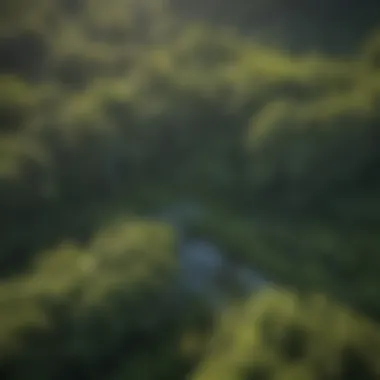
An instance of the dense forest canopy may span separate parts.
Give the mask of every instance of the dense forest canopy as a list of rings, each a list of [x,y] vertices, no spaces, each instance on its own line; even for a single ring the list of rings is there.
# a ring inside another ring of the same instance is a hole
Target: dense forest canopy
[[[256,38],[263,39],[268,43],[283,46],[294,51],[310,51],[322,49],[332,54],[347,54],[352,53],[378,25],[379,15],[378,4],[376,0],[362,0],[359,7],[356,0],[235,0],[233,3],[227,0],[168,0],[168,2],[181,16],[191,20],[202,20],[215,25],[221,25],[234,28]]]
[[[318,1],[272,1],[92,0],[3,0],[0,5],[0,282],[0,378],[5,379],[82,379],[194,380],[305,379],[374,380],[379,378],[380,321],[380,236],[380,149],[380,58],[379,7],[375,1]],[[247,299],[237,299],[216,315],[205,301],[178,293],[178,261],[179,233],[167,223],[142,218],[181,199],[195,199],[203,206],[203,214],[187,226],[190,236],[207,239],[222,248],[229,260],[258,269],[275,283],[274,288],[256,292]]]

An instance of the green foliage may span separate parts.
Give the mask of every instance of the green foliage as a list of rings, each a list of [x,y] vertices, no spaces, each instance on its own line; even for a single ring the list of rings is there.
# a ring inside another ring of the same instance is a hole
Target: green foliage
[[[21,378],[28,372],[32,378],[50,379],[62,372],[68,374],[71,370],[74,376],[80,376],[81,371],[86,377],[107,366],[108,356],[115,355],[115,360],[121,356],[128,357],[139,344],[155,344],[149,341],[156,331],[165,326],[174,310],[171,295],[175,283],[176,259],[174,255],[175,237],[170,227],[157,223],[131,220],[123,222],[99,232],[87,249],[82,249],[72,244],[64,244],[49,252],[45,252],[37,259],[31,272],[2,284],[0,289],[2,310],[0,344],[3,360],[2,366],[16,379]],[[54,358],[54,363],[37,366],[38,361],[45,361],[47,356]]]
[[[211,311],[185,298],[182,307],[174,306],[170,297],[175,276],[174,237],[168,227],[136,219],[125,221],[125,210],[148,213],[180,197],[200,198],[210,211],[192,231],[218,243],[230,258],[256,267],[280,285],[288,285],[306,293],[316,289],[379,320],[379,211],[379,107],[378,32],[368,37],[354,55],[333,57],[319,52],[294,54],[290,50],[307,51],[299,40],[310,33],[301,33],[292,45],[265,45],[239,33],[246,30],[245,16],[264,41],[276,35],[273,28],[265,37],[259,21],[270,8],[285,20],[281,30],[294,21],[294,14],[285,17],[284,5],[276,1],[226,4],[213,2],[112,0],[1,1],[0,5],[0,133],[0,378],[50,379],[182,379],[206,357],[213,320]],[[200,375],[224,379],[318,379],[337,374],[334,364],[342,363],[342,379],[354,378],[357,370],[363,380],[372,376],[358,353],[362,348],[367,361],[378,355],[377,328],[331,304],[325,308],[281,294],[262,295],[237,311],[221,343],[212,343],[212,356],[199,371]],[[265,326],[256,322],[263,308],[274,315],[274,336],[264,337]],[[222,22],[240,22],[234,30],[213,26],[211,12]],[[183,17],[192,7],[206,22],[185,22]],[[306,5],[306,13],[314,13],[309,25],[321,25],[319,13]],[[327,36],[335,28],[322,17]],[[349,334],[337,328],[344,322],[353,332]],[[349,11],[342,19],[355,17]]]
[[[295,51],[327,50],[333,53],[345,53],[353,51],[373,28],[378,26],[377,14],[378,10],[376,1],[370,0],[364,0],[360,7],[360,19],[354,0],[333,0],[323,3],[323,7],[310,0],[254,0],[250,1],[238,0],[232,3],[227,0],[194,0],[190,2],[186,0],[167,0],[171,6],[182,19],[193,22],[201,20],[215,26],[222,26],[232,28],[276,46],[285,45]]]
[[[1,131],[5,132],[14,130],[18,131],[25,123],[30,121],[34,116],[38,102],[36,91],[33,87],[29,86],[24,82],[20,81],[17,77],[7,76],[2,76],[0,79],[0,119]]]
[[[192,378],[197,379],[227,379],[231,380],[256,379],[276,380],[295,379],[348,379],[361,378],[371,380],[378,378],[380,369],[377,359],[380,353],[380,338],[378,326],[333,303],[324,296],[317,295],[304,298],[281,290],[270,289],[258,293],[242,306],[227,311],[222,317],[210,345],[209,353]]]
[[[211,209],[209,213],[193,227],[193,235],[208,238],[224,249],[232,260],[239,261],[252,266],[280,285],[289,286],[304,292],[316,290],[331,294],[342,302],[350,305],[378,320],[380,313],[376,294],[379,260],[377,253],[379,241],[377,230],[370,227],[377,225],[378,219],[367,220],[367,224],[360,226],[350,220],[346,221],[337,220],[333,218],[312,218],[284,216],[269,216],[259,208],[254,216],[238,216],[235,211],[225,212]],[[353,200],[351,199],[343,204],[349,218],[356,214],[359,219],[363,216],[365,204],[361,203],[358,206],[363,213],[353,214]],[[370,213],[367,208],[368,215],[378,216],[378,209],[372,209]],[[376,204],[373,198],[368,200],[372,207]]]

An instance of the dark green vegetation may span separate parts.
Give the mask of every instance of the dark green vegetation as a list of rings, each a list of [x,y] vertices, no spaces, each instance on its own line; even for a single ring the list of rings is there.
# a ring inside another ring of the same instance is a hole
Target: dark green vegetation
[[[267,43],[284,46],[294,51],[313,51],[317,49],[322,49],[332,54],[352,53],[367,36],[368,32],[378,26],[379,17],[378,4],[377,0],[365,0],[361,2],[359,8],[356,0],[322,0],[318,1],[308,0],[234,0],[233,6],[229,0],[167,0],[181,16],[191,20],[201,20],[211,23],[237,29]]]
[[[348,380],[355,379],[375,380],[379,378],[380,368],[378,361],[380,353],[380,347],[376,342],[380,339],[378,328],[370,325],[354,314],[349,314],[343,309],[333,304],[320,294],[306,299],[297,297],[286,292],[275,290],[267,290],[244,305],[228,312],[221,321],[210,345],[210,352],[204,362],[200,364],[193,378],[197,380],[297,380],[330,379]]]
[[[235,31],[211,22],[218,9],[191,3],[207,22],[195,24],[190,12],[171,12],[158,1],[126,0],[3,0],[0,5],[0,276],[0,379],[95,379],[180,380],[195,369],[195,379],[288,379],[375,380],[380,375],[375,359],[379,357],[380,283],[380,179],[378,172],[380,165],[380,39],[369,18],[377,14],[371,2],[362,2],[367,21],[357,22],[354,11],[344,13],[359,29],[346,34],[342,45],[357,46],[347,57],[336,53],[341,50],[331,41],[335,55],[307,52],[325,44],[295,40],[297,53],[290,53],[287,46],[267,24],[256,33],[280,42],[281,48],[257,43],[247,36],[247,2],[219,2]],[[183,197],[200,199],[209,212],[193,232],[215,240],[233,258],[253,265],[282,286],[292,289],[302,300],[280,293],[264,294],[239,307],[229,326],[217,326],[209,357],[203,352],[210,333],[210,315],[206,307],[189,301],[180,309],[172,296],[175,277],[175,235],[165,226],[129,218]],[[344,28],[306,6],[301,20],[317,29],[313,36]],[[256,17],[272,8],[279,15],[286,6],[277,1],[257,2]],[[317,307],[308,295],[312,290],[329,294],[330,301]],[[266,312],[275,316],[268,338],[260,321]],[[305,38],[309,34],[284,13],[283,22]],[[330,8],[339,9],[340,1],[330,1]],[[233,343],[217,342],[225,336]]]

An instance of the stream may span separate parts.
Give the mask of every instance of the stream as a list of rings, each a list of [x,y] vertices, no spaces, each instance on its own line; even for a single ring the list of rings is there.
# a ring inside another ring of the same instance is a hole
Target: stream
[[[223,251],[224,250],[211,241],[199,238],[189,237],[187,233],[187,227],[191,223],[202,218],[205,212],[201,204],[193,201],[180,201],[171,205],[155,215],[154,218],[170,224],[177,232],[179,239],[178,257],[179,261],[179,286],[181,290],[190,294],[200,296],[215,307],[222,306],[227,302],[232,293],[246,296],[269,283],[262,274],[247,266],[240,265],[231,261]]]

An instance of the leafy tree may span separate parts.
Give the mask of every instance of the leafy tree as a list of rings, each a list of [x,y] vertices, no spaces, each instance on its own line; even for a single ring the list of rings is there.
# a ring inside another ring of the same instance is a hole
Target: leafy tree
[[[363,378],[372,380],[378,378],[380,369],[377,362],[380,346],[379,327],[319,295],[310,296],[305,298],[278,289],[268,289],[257,294],[244,304],[227,311],[220,321],[219,326],[210,344],[210,353],[199,367],[192,378],[197,379],[303,379],[348,379]]]

